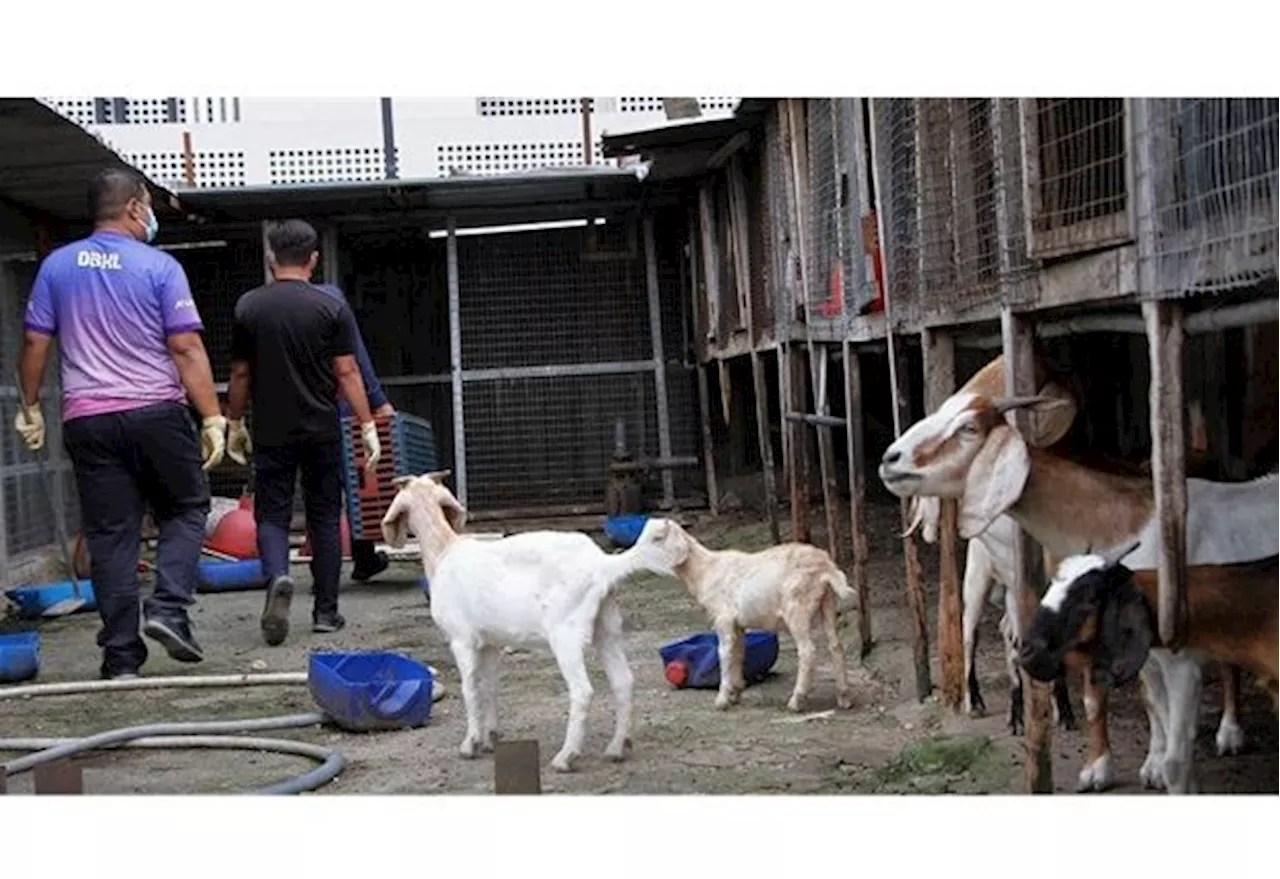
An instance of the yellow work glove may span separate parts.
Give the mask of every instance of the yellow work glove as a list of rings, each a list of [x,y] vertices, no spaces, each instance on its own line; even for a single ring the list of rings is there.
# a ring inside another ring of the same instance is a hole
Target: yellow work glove
[[[247,465],[253,450],[250,435],[242,419],[228,421],[228,426],[226,446],[226,454],[235,462],[243,466]]]
[[[373,470],[381,456],[381,448],[375,421],[371,421],[361,424],[362,438],[366,460],[365,470]]]
[[[45,439],[45,424],[39,405],[27,406],[21,404],[15,419],[15,429],[21,436],[28,449],[33,452],[38,451],[43,447]]]
[[[226,448],[226,439],[227,419],[221,415],[204,417],[201,427],[202,470],[207,471],[218,465],[222,461]]]

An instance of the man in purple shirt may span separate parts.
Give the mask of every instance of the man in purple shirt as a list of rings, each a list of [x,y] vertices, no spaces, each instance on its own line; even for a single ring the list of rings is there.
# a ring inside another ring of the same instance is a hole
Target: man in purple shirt
[[[201,333],[204,329],[182,267],[172,256],[150,246],[158,227],[145,180],[131,169],[111,168],[96,175],[88,198],[96,226],[92,235],[51,252],[41,264],[27,305],[19,370],[23,405],[14,424],[29,449],[37,453],[44,444],[44,420],[38,400],[52,339],[59,338],[64,443],[74,468],[95,594],[103,625],[97,641],[103,652],[101,675],[109,680],[137,676],[148,654],[140,633],[138,559],[144,508],[150,506],[159,530],[155,588],[145,604],[141,632],[156,640],[179,662],[200,662],[204,656],[190,629],[187,607],[194,603],[197,568],[211,496],[204,471],[218,464],[225,450],[226,420],[221,414]],[[203,419],[198,436],[187,406],[188,396]]]

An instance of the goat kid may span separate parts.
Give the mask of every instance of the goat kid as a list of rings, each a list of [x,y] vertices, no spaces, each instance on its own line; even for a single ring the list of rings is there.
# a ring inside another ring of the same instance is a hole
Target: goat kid
[[[1139,674],[1152,648],[1160,648],[1155,609],[1159,598],[1156,571],[1132,571],[1117,560],[1138,546],[1136,540],[1115,553],[1073,556],[1063,560],[1041,602],[1018,656],[1022,666],[1035,680],[1052,681],[1068,667],[1080,669],[1106,688],[1123,685]],[[1277,555],[1262,560],[1230,565],[1190,566],[1187,572],[1187,616],[1184,655],[1242,667],[1254,673],[1272,696],[1273,709],[1277,708],[1278,652]],[[1160,699],[1152,701],[1151,710],[1161,714],[1161,728],[1168,729],[1171,722]],[[1197,675],[1199,663],[1189,666]]]
[[[399,490],[382,521],[383,536],[392,547],[403,547],[411,530],[420,543],[423,565],[431,585],[430,607],[433,620],[446,637],[460,675],[467,729],[459,751],[466,759],[491,750],[497,737],[497,698],[498,666],[502,647],[546,643],[554,655],[569,692],[569,719],[563,746],[550,763],[554,770],[569,772],[582,749],[592,690],[584,659],[585,647],[594,644],[614,697],[615,729],[604,753],[607,760],[622,760],[628,747],[634,681],[624,650],[622,615],[614,593],[620,581],[643,569],[640,554],[631,550],[609,556],[584,533],[544,531],[530,532],[495,540],[480,540],[461,533],[467,511],[443,483],[448,471],[395,480]]]
[[[1160,541],[1150,479],[1100,472],[1029,445],[1006,419],[1013,409],[1059,406],[1060,401],[1041,397],[994,400],[979,394],[955,394],[936,412],[912,426],[885,452],[880,469],[881,480],[898,497],[926,495],[960,500],[959,532],[966,540],[984,532],[999,515],[1009,515],[1049,552],[1059,557],[1114,548],[1136,537],[1140,545],[1127,563],[1132,570],[1154,570]],[[1188,478],[1187,559],[1189,565],[1223,565],[1265,558],[1278,553],[1277,529],[1280,525],[1275,474],[1245,483],[1223,483]],[[1147,696],[1152,745],[1141,773],[1145,784],[1180,792],[1187,787],[1201,680],[1195,660],[1155,648],[1142,673]],[[1110,784],[1109,753],[1092,752],[1081,778],[1081,789],[1101,789]],[[1218,739],[1219,750],[1243,740],[1238,726],[1225,712]],[[1105,691],[1086,696],[1086,712],[1092,726],[1105,711]],[[1165,680],[1178,694],[1170,699]]]
[[[634,547],[644,555],[647,563],[680,580],[707,614],[719,641],[720,687],[714,706],[721,711],[738,702],[744,688],[743,665],[745,653],[744,635],[746,628],[787,629],[796,643],[798,658],[797,680],[787,707],[794,712],[803,711],[812,683],[816,650],[811,630],[817,616],[821,615],[836,680],[838,708],[847,709],[853,706],[837,624],[840,603],[856,607],[857,595],[825,550],[793,541],[753,553],[731,550],[711,551],[673,520],[650,520]],[[656,522],[664,522],[666,527],[654,527]]]

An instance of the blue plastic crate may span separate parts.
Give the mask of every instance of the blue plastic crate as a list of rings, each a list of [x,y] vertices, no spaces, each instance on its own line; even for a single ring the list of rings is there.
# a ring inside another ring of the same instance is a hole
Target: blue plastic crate
[[[390,730],[424,726],[429,719],[433,692],[433,678],[430,668],[402,654],[389,652],[313,652],[309,657],[308,684],[313,700],[338,726],[350,731]]]
[[[39,671],[41,642],[39,633],[33,631],[14,634],[0,635],[0,683],[18,683],[35,677]]]
[[[434,433],[428,420],[402,412],[397,412],[389,418],[376,419],[383,452],[376,468],[377,482],[376,493],[361,497],[361,489],[365,476],[362,467],[357,467],[357,456],[363,448],[359,425],[353,417],[344,418],[342,434],[344,490],[347,516],[353,539],[381,540],[380,523],[396,492],[393,481],[397,477],[419,475],[439,469]]]
[[[717,634],[707,631],[660,647],[659,651],[669,683],[679,688],[714,689],[719,688],[720,676]],[[777,660],[778,652],[777,634],[768,630],[746,630],[745,637],[743,676],[747,685],[760,682],[768,676]]]

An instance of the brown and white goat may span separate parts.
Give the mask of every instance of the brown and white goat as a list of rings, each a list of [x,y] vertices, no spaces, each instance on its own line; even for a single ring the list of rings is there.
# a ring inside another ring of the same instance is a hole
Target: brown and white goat
[[[1019,651],[1019,662],[1032,678],[1047,682],[1057,679],[1067,667],[1083,671],[1105,689],[1123,685],[1138,675],[1152,649],[1161,647],[1155,621],[1158,591],[1156,571],[1133,571],[1114,560],[1136,546],[1135,542],[1112,556],[1091,554],[1069,557],[1062,562],[1043,598]],[[1266,687],[1276,708],[1278,669],[1278,557],[1272,556],[1262,560],[1231,565],[1190,566],[1187,572],[1187,610],[1185,651],[1253,672]],[[1159,713],[1166,711],[1162,700],[1153,700],[1149,709]],[[1163,727],[1168,729],[1172,719],[1165,715]]]
[[[879,476],[890,491],[903,498],[921,495],[959,499],[959,534],[967,539],[983,532],[999,516],[1009,514],[1049,552],[1060,557],[1115,548],[1136,538],[1140,546],[1126,562],[1134,570],[1155,569],[1159,538],[1150,479],[1102,472],[1029,445],[1007,419],[1011,409],[1056,407],[1061,403],[1044,397],[1005,399],[959,392],[931,415],[912,426],[884,453]],[[1187,555],[1188,565],[1219,565],[1251,561],[1277,554],[1280,516],[1274,473],[1256,481],[1230,484],[1188,478]],[[1200,667],[1194,656],[1155,648],[1143,670],[1152,743],[1141,773],[1145,784],[1179,792],[1187,789],[1201,678]],[[1092,752],[1079,782],[1082,789],[1100,789],[1110,784],[1109,754]],[[1086,693],[1086,712],[1092,726],[1105,712],[1105,692]],[[1163,713],[1152,708],[1151,697],[1167,705]]]
[[[752,553],[735,550],[711,551],[673,520],[653,520],[668,523],[665,528],[646,527],[633,547],[652,569],[663,570],[679,579],[706,613],[719,641],[720,685],[714,707],[723,710],[736,703],[745,686],[743,670],[745,651],[744,633],[747,628],[776,629],[784,625],[795,641],[798,655],[797,680],[787,708],[802,712],[812,681],[816,650],[811,628],[820,613],[837,684],[837,705],[844,710],[853,706],[838,629],[838,600],[856,605],[857,595],[826,551],[804,543],[785,543]]]
[[[965,684],[964,709],[971,716],[982,716],[986,711],[975,665],[976,660],[978,625],[983,609],[995,586],[1002,592],[1005,609],[999,627],[1005,646],[1006,667],[1010,681],[1009,726],[1011,734],[1017,735],[1024,726],[1024,705],[1022,681],[1016,666],[1016,650],[1021,622],[1016,595],[1011,587],[1014,581],[1014,543],[1018,533],[1016,523],[1006,516],[1000,516],[986,530],[967,542],[962,585],[962,627]],[[1062,400],[1062,406],[1033,416],[1032,444],[1047,448],[1060,441],[1070,428],[1077,410],[1075,400],[1069,391],[1055,382],[1046,381],[1047,372],[1043,361],[1037,358],[1035,362],[1041,393]],[[912,499],[910,534],[918,529],[926,544],[937,542],[941,510],[938,498],[917,496]],[[959,392],[998,396],[1005,384],[1004,360],[1002,354],[985,365],[966,382]],[[1065,679],[1054,681],[1054,719],[1065,729],[1074,729],[1075,723]],[[1047,552],[1045,562],[1046,570],[1052,570],[1055,562]]]

